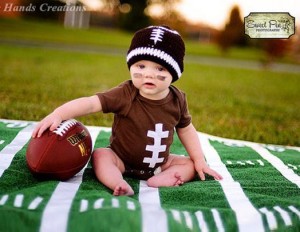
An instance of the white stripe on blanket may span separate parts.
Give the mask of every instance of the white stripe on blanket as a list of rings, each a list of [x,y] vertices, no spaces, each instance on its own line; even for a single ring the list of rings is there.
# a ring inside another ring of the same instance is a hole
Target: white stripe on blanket
[[[30,125],[21,130],[10,144],[7,145],[0,153],[0,177],[1,177],[6,169],[9,168],[14,157],[17,153],[18,152],[24,147],[31,137],[33,126],[31,123]]]
[[[49,201],[46,206],[42,216],[40,231],[45,232],[52,231],[63,232],[67,231],[67,226],[68,222],[69,212],[71,208],[73,200],[82,182],[82,177],[85,167],[78,173],[78,174],[69,180],[65,182],[59,182]],[[101,130],[101,128],[93,127],[87,127],[91,135],[94,147],[94,145],[97,137]]]
[[[254,144],[249,144],[249,146],[254,150],[272,165],[287,179],[298,186],[300,189],[300,176],[295,173],[292,169],[287,166],[277,157],[273,155],[266,149],[260,145],[259,144]]]
[[[239,183],[234,180],[226,167],[222,162],[217,152],[211,145],[207,136],[201,133],[198,133],[199,138],[202,148],[204,154],[207,162],[209,166],[223,176],[223,180],[219,181],[220,184],[231,208],[235,211],[239,229],[241,232],[250,230],[259,232],[264,230],[263,222],[260,214],[251,203],[243,191]],[[251,218],[251,221],[247,220]]]
[[[142,230],[143,232],[154,231],[167,232],[168,230],[167,218],[166,213],[161,207],[160,201],[159,190],[158,188],[154,188],[148,187],[146,182],[144,181],[140,181],[139,196],[139,201],[141,205],[142,213]]]

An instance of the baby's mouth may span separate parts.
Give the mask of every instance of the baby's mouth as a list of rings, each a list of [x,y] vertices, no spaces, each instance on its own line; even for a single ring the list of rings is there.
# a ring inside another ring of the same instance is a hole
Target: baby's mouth
[[[151,87],[156,85],[150,82],[147,82],[143,84],[146,86],[147,86]]]

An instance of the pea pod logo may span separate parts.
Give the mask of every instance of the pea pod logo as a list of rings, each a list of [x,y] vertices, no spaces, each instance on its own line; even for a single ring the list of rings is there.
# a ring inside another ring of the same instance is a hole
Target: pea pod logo
[[[289,13],[285,12],[282,13],[278,12],[271,13],[271,12],[252,12],[244,18],[245,34],[252,38],[268,38],[287,39],[295,34],[295,17],[291,16]]]

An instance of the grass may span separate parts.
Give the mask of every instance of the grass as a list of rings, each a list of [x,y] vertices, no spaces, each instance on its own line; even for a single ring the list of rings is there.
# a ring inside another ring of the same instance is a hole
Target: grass
[[[297,105],[300,101],[299,86],[300,81],[299,76],[295,75],[279,73],[274,73],[266,71],[256,71],[222,68],[215,68],[207,66],[190,65],[186,74],[186,78],[181,85],[188,93],[189,104],[194,123],[198,129],[216,135],[220,135],[224,137],[240,139],[260,142],[299,145],[300,117]]]
[[[88,30],[66,29],[50,22],[37,23],[33,21],[16,20],[4,19],[0,19],[0,34],[1,38],[8,39],[14,38],[14,39],[39,41],[59,43],[65,44],[82,45],[107,46],[111,46],[115,48],[125,49],[127,50],[132,37],[132,33],[127,33],[123,31],[99,28],[92,28]],[[212,56],[221,56],[222,54],[216,45],[202,44],[196,41],[186,41],[186,54]],[[261,59],[264,53],[251,49],[247,49],[232,49],[229,53],[227,57],[231,58],[248,59]]]
[[[115,46],[123,48],[127,48],[129,42],[131,38],[131,34],[123,32],[117,30],[101,29],[80,30],[74,29],[66,29],[62,26],[47,21],[40,23],[33,21],[18,20],[4,19],[0,19],[0,32],[1,38],[10,38],[26,40],[32,40],[48,42],[54,42],[77,45],[82,44],[110,46]]]
[[[263,70],[252,70],[211,66],[186,62],[183,78],[174,84],[187,93],[190,111],[193,117],[193,122],[198,131],[224,137],[266,143],[300,146],[300,117],[299,113],[300,93],[300,74],[279,73]],[[39,120],[50,112],[56,107],[68,100],[106,90],[129,78],[124,55],[107,55],[94,53],[92,54],[79,52],[21,46],[16,46],[0,43],[0,64],[1,68],[0,79],[0,118],[31,120]],[[111,47],[126,49],[129,43],[131,35],[120,31],[113,31],[101,29],[81,30],[67,30],[58,25],[47,23],[40,23],[25,21],[0,20],[0,38],[53,42],[63,44],[74,44]],[[84,124],[91,125],[111,126],[113,115],[96,114],[79,118]],[[218,50],[212,46],[194,48],[195,43],[187,41],[187,51],[192,50],[195,55],[203,54],[211,56],[218,56]],[[244,50],[239,50],[231,56],[237,58],[241,54],[246,57],[248,52],[252,58],[261,56],[254,51]]]

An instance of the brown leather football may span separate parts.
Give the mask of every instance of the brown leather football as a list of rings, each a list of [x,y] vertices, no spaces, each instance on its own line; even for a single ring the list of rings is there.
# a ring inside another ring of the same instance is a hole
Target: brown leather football
[[[73,118],[62,122],[54,131],[47,130],[38,138],[32,138],[29,143],[26,153],[26,160],[30,171],[37,177],[49,179],[66,180],[72,177],[80,171],[87,163],[91,157],[92,147],[92,140],[89,132],[83,124]]]

